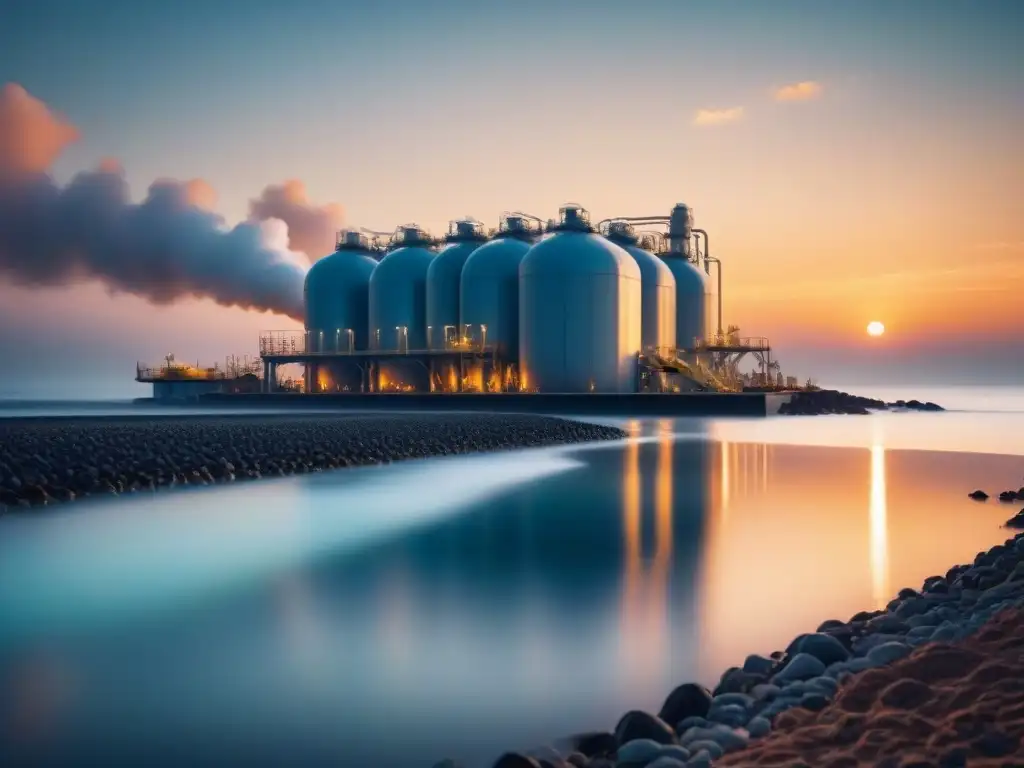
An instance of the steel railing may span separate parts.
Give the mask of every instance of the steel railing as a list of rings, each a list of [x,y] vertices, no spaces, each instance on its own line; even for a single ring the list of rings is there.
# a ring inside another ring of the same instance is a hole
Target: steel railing
[[[236,379],[246,375],[261,376],[261,365],[257,363],[241,364],[224,367],[217,365],[209,367],[195,367],[184,365],[145,365],[137,362],[136,373],[136,380],[183,381],[220,381]]]
[[[486,328],[464,329],[462,333],[446,333],[443,344],[434,347],[428,342],[428,349],[409,348],[407,328],[396,329],[393,340],[383,339],[379,333],[371,334],[371,350],[355,350],[353,330],[349,329],[337,329],[333,332],[329,331],[265,331],[259,335],[259,353],[261,357],[327,355],[332,356],[350,354],[365,355],[369,352],[392,353],[420,353],[432,351],[473,352],[489,352],[491,348],[486,342]]]

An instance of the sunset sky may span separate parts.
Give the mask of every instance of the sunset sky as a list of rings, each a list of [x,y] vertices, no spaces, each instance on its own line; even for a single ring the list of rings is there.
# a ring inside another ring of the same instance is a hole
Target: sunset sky
[[[492,227],[503,210],[521,209],[548,219],[566,201],[580,202],[597,218],[665,213],[679,200],[690,204],[725,267],[725,320],[771,340],[786,372],[827,382],[1017,382],[1024,369],[1024,3],[1011,1],[800,1],[469,2],[190,0],[174,3],[15,0],[0,29],[0,84],[15,83],[79,131],[51,166],[58,184],[116,158],[137,201],[156,178],[203,179],[202,202],[233,224],[262,213],[250,203],[272,185],[298,180],[282,194],[305,221],[389,230],[412,220],[439,234],[453,217],[472,215]],[[63,288],[26,288],[0,283],[0,395],[75,395],[89,395],[145,396],[131,380],[136,359],[157,362],[168,352],[210,363],[229,354],[255,354],[258,331],[298,327],[285,318],[191,300],[160,308],[87,282]],[[886,323],[886,335],[869,339],[864,328],[872,319]],[[292,250],[315,249],[317,238],[295,241]]]

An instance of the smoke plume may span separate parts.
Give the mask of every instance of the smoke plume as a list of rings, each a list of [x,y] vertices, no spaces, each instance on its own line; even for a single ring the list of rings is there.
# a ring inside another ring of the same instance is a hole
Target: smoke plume
[[[77,139],[79,131],[18,85],[7,84],[0,93],[0,276],[17,285],[33,287],[56,286],[88,279],[100,280],[111,290],[131,293],[162,305],[187,297],[207,297],[222,305],[277,312],[298,319],[302,317],[302,288],[308,261],[293,249],[303,249],[316,258],[326,253],[325,242],[333,246],[333,229],[340,214],[339,206],[311,206],[300,183],[292,181],[280,187],[268,187],[252,207],[252,220],[229,229],[211,209],[216,199],[213,190],[205,181],[156,180],[141,203],[132,203],[122,169],[113,161],[104,161],[97,170],[78,173],[67,186],[58,186],[47,172],[65,147]],[[289,223],[297,228],[290,235]]]
[[[332,202],[323,206],[316,206],[309,201],[304,184],[297,180],[288,180],[284,184],[267,186],[257,198],[249,201],[250,217],[255,220],[279,219],[287,224],[289,248],[306,253],[312,261],[334,251],[336,234],[341,227],[343,216],[343,207]]]

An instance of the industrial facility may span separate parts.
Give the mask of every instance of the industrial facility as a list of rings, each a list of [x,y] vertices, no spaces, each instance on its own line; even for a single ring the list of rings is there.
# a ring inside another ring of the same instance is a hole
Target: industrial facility
[[[766,338],[742,338],[738,328],[722,326],[722,262],[711,253],[707,231],[694,227],[693,209],[680,202],[666,215],[613,218],[595,223],[581,205],[567,204],[549,221],[521,212],[504,213],[494,231],[470,217],[451,222],[447,235],[438,240],[413,223],[390,234],[355,229],[339,233],[335,252],[317,261],[305,275],[305,331],[264,331],[259,338],[260,365],[199,368],[138,366],[136,380],[153,382],[155,398],[166,392],[180,393],[182,383],[197,384],[197,391],[251,392],[256,378],[261,392],[350,393],[641,393],[732,392],[797,388],[795,378],[784,379]],[[301,365],[301,375],[285,379],[282,366]],[[753,361],[752,371],[740,372],[743,360]]]

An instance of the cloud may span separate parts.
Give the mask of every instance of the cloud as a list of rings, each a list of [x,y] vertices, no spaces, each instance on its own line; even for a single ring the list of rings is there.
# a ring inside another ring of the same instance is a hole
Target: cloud
[[[0,91],[0,178],[46,171],[59,156],[64,148],[79,138],[79,131],[60,116],[51,112],[46,104],[30,95],[20,85],[8,83]]]
[[[63,188],[47,174],[50,165],[79,132],[18,85],[6,85],[0,93],[0,276],[16,285],[32,287],[67,285],[83,279],[98,280],[112,291],[131,293],[161,305],[189,297],[209,298],[222,305],[281,313],[301,319],[306,259],[288,248],[293,239],[283,218],[274,217],[227,227],[223,219],[209,210],[216,200],[212,187],[201,179],[182,182],[162,178],[151,185],[142,203],[132,203],[122,169],[116,161],[105,160],[97,170],[79,173]],[[282,185],[282,199],[293,204],[279,211],[303,226],[319,218],[303,219],[296,213],[310,207],[300,184]]]
[[[288,225],[288,244],[291,249],[303,252],[314,260],[334,251],[337,233],[342,225],[344,212],[341,205],[332,202],[319,207],[309,201],[304,184],[297,180],[290,180],[278,185],[267,186],[256,199],[249,200],[250,218],[260,221],[277,218]]]
[[[813,81],[802,81],[785,85],[775,90],[774,95],[775,100],[781,102],[793,102],[813,100],[819,97],[823,91],[823,87],[819,82]]]
[[[693,124],[699,126],[706,126],[721,125],[735,122],[743,118],[744,112],[744,107],[733,107],[721,109],[698,109],[693,120]]]

